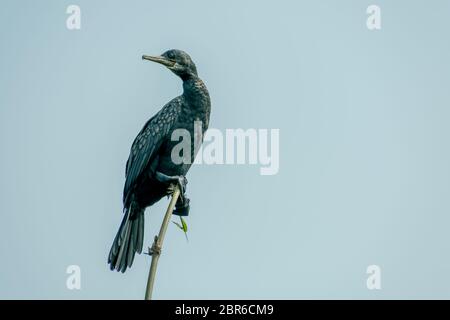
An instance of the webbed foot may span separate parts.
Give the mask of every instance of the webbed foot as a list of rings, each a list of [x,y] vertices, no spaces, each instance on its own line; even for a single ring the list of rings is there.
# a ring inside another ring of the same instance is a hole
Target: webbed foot
[[[177,185],[180,189],[180,196],[177,201],[175,208],[173,212],[174,215],[183,216],[188,216],[190,207],[189,206],[190,200],[185,196],[186,188],[188,182],[185,176],[169,176],[160,172],[156,171],[155,176],[158,181],[168,184],[167,193],[169,195],[173,194]]]

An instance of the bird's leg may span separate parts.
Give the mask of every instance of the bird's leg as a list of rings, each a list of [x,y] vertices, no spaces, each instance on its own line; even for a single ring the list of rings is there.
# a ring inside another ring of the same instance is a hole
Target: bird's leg
[[[158,171],[155,172],[155,177],[158,181],[163,183],[168,184],[168,195],[172,194],[177,184],[180,189],[181,196],[185,193],[187,184],[188,182],[186,178],[187,177],[175,175],[176,176],[169,176]]]
[[[180,189],[180,194],[184,194],[186,189],[187,183],[187,179],[183,176],[179,176],[177,175],[173,176],[169,176],[158,171],[155,172],[155,177],[158,181],[163,183],[168,184],[168,195],[172,194],[174,190],[176,185],[178,185]]]
[[[189,212],[189,206],[190,200],[185,196],[186,188],[188,182],[185,176],[169,176],[162,173],[156,170],[155,174],[155,178],[160,182],[168,184],[168,188],[167,191],[170,196],[174,191],[177,185],[180,189],[180,196],[177,201],[175,209],[173,212],[174,215],[184,216],[188,216]]]

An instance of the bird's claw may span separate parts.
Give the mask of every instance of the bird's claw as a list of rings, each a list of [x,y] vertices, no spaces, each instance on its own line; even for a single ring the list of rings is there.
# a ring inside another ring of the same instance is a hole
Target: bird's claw
[[[173,176],[169,176],[158,171],[156,171],[155,176],[158,181],[169,184],[168,189],[167,187],[168,195],[172,195],[175,190],[175,188],[177,185],[180,189],[181,196],[182,194],[183,196],[186,191],[186,187],[188,182],[185,176],[177,176],[179,175]]]
[[[186,177],[182,176],[169,176],[157,171],[155,174],[156,179],[161,182],[168,184],[167,191],[168,197],[174,193],[176,187],[178,186],[180,190],[180,196],[176,204],[176,208],[173,212],[174,215],[184,216],[188,216],[190,207],[189,205],[190,201],[185,195],[187,183],[188,183]]]

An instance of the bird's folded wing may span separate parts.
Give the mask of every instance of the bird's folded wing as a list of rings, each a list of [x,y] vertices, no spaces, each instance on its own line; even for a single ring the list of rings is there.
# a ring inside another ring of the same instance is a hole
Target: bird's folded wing
[[[165,139],[170,139],[169,135],[172,131],[181,110],[181,99],[177,98],[168,103],[153,117],[146,123],[133,142],[128,160],[126,166],[126,178],[123,197],[124,204],[126,204],[127,200],[147,167],[149,166],[154,158],[158,153],[158,151]]]

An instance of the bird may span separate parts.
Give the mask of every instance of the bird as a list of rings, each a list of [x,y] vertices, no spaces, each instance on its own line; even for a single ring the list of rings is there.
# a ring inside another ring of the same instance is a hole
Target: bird
[[[189,133],[191,146],[201,143],[209,124],[211,108],[211,100],[207,87],[198,75],[196,66],[191,58],[186,52],[176,49],[171,49],[158,56],[143,55],[142,59],[163,65],[182,80],[183,92],[162,107],[163,108],[147,121],[132,143],[125,170],[125,182],[123,192],[123,218],[109,253],[108,262],[111,270],[125,272],[127,268],[131,267],[136,253],[142,254],[144,234],[144,213],[146,209],[174,191],[174,184],[180,186],[181,196],[177,201],[173,214],[181,216],[189,215],[190,201],[185,195],[187,182],[186,175],[191,166],[193,161],[173,161],[172,156],[172,150],[180,142],[172,139],[172,134],[177,130],[183,130]],[[197,137],[194,124],[197,120],[201,125],[200,141],[196,141]],[[191,147],[189,158],[194,160],[199,148]],[[183,159],[188,154],[183,154]]]

